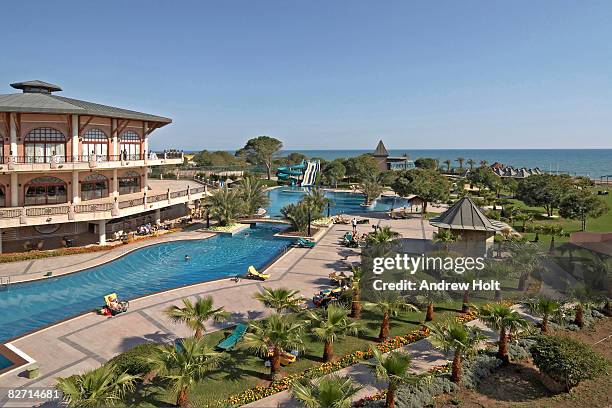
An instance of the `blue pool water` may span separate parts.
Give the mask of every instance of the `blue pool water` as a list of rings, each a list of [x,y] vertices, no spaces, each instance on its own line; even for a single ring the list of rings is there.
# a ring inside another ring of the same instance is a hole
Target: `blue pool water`
[[[4,356],[2,355],[0,355],[0,371],[9,367],[13,365],[13,362]]]
[[[283,251],[290,244],[289,240],[272,237],[284,227],[264,224],[258,224],[256,228],[248,229],[234,236],[216,236],[208,239],[193,241],[182,241],[160,244],[140,249],[114,261],[79,273],[29,283],[15,284],[0,292],[0,342],[69,317],[98,308],[104,304],[102,296],[116,291],[121,298],[129,299],[185,285],[244,274],[250,264],[260,269]],[[185,255],[191,256],[189,261],[184,260]]]
[[[331,200],[330,215],[345,214],[354,214],[368,212],[388,211],[392,208],[404,207],[409,205],[409,200],[403,198],[383,196],[377,200],[369,207],[361,206],[364,202],[364,196],[358,193],[325,191],[325,196]],[[270,199],[270,205],[267,207],[268,213],[271,217],[277,217],[281,216],[280,209],[289,204],[298,202],[306,193],[308,189],[302,188],[281,187],[273,189],[268,192]]]

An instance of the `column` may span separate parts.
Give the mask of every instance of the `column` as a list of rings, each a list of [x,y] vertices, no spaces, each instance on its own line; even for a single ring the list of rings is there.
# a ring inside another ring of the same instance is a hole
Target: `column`
[[[17,129],[15,121],[16,119],[16,114],[14,113],[10,113],[9,115],[10,129],[10,152],[11,150],[13,156],[17,156]]]
[[[145,160],[147,159],[149,152],[149,147],[147,131],[148,131],[148,122],[144,122],[144,126],[143,131],[144,129],[143,136],[143,151],[145,155]]]
[[[155,211],[154,215],[154,219],[156,224],[160,224],[161,222],[161,211],[158,207]]]
[[[117,122],[116,118],[111,120],[111,124],[112,144],[113,144],[112,155],[115,156],[119,155],[118,139],[117,130]]]
[[[73,204],[76,204],[80,202],[80,189],[78,171],[73,171],[72,174],[72,198]]]
[[[106,245],[106,220],[100,220],[98,223],[99,243],[99,245]]]
[[[73,161],[78,161],[79,151],[79,131],[80,123],[78,115],[71,115],[72,125],[72,153]],[[74,181],[74,175],[73,178]]]
[[[10,181],[11,197],[11,207],[18,207],[19,205],[18,199],[19,197],[19,189],[20,191],[18,184],[18,175],[16,172],[12,172],[11,175]]]
[[[147,167],[144,168],[143,182],[143,186],[144,192],[148,192],[148,172],[149,168]]]
[[[111,189],[113,198],[114,197],[118,197],[119,196],[118,187],[118,171],[115,167],[113,170],[112,183]]]
[[[3,238],[2,235],[2,231],[0,228],[0,253],[1,255],[3,251],[2,244],[3,239],[1,238]]]

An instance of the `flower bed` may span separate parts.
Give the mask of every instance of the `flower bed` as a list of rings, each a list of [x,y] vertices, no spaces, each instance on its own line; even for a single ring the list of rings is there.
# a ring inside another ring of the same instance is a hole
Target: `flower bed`
[[[290,389],[295,381],[303,379],[311,379],[320,377],[369,359],[373,358],[373,352],[371,347],[366,350],[358,350],[352,353],[346,355],[336,361],[323,363],[311,368],[305,370],[300,373],[292,374],[271,382],[268,386],[257,386],[249,389],[239,394],[230,396],[227,400],[222,400],[205,406],[209,408],[222,406],[225,407],[238,407],[273,395]],[[426,326],[403,335],[392,337],[381,343],[376,344],[375,347],[383,353],[387,353],[428,337],[430,331]],[[477,313],[473,311],[469,313],[462,314],[456,318],[461,322],[468,322],[477,318]],[[372,399],[378,399],[382,394],[383,397],[387,394],[381,393]]]
[[[293,374],[274,381],[269,386],[260,386],[249,389],[240,394],[229,397],[227,401],[220,401],[221,405],[236,406],[244,405],[286,390],[290,389],[293,384],[296,380],[317,378],[373,357],[373,353],[371,348],[364,350],[359,350],[344,356],[337,361],[324,363],[297,374]],[[377,349],[384,353],[392,351],[425,338],[429,335],[429,331],[426,327],[413,331],[405,335],[396,336],[376,345]],[[476,316],[475,313],[461,315],[460,320],[465,321],[473,320]]]

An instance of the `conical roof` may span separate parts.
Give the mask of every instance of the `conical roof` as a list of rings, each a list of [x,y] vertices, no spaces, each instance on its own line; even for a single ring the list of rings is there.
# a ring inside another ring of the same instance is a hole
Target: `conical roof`
[[[29,80],[31,81],[18,82],[10,84],[12,88],[23,90],[23,92],[38,92],[49,93],[57,91],[62,91],[62,88],[57,85],[42,81],[38,80]]]
[[[436,227],[448,229],[459,230],[490,231],[493,232],[503,230],[503,224],[488,219],[469,197],[465,196],[459,200],[445,212],[430,220],[430,224]]]
[[[375,150],[373,155],[376,156],[385,157],[389,156],[389,154],[382,140],[379,140],[378,144]]]

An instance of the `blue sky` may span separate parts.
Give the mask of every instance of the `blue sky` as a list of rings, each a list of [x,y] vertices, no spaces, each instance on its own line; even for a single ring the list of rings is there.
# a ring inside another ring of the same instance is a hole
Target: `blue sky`
[[[0,93],[13,92],[8,83],[36,78],[62,85],[67,96],[169,116],[175,123],[153,133],[153,148],[232,149],[239,147],[250,137],[265,134],[280,138],[288,149],[372,148],[381,137],[389,148],[612,148],[612,1],[448,1],[428,2],[398,1],[215,1],[124,1],[6,2],[3,6]]]

